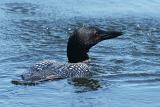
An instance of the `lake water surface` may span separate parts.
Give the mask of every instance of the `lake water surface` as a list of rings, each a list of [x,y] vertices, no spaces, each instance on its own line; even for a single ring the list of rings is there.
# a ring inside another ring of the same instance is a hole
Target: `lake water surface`
[[[121,0],[1,0],[0,5],[0,107],[160,107],[160,0],[138,0],[127,1]],[[25,71],[32,64],[42,60],[51,59],[64,62],[67,61],[66,52],[67,41],[70,31],[74,28],[83,25],[88,25],[97,26],[104,29],[111,30],[120,30],[124,32],[123,36],[110,40],[103,41],[90,50],[89,54],[95,75],[92,78],[76,80],[70,79],[65,79],[57,81],[48,82],[34,86],[18,86],[11,84],[11,80],[18,77],[18,75]]]

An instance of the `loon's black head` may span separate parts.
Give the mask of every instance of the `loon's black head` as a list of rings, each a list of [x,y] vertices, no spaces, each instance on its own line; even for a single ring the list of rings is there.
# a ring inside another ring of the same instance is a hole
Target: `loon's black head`
[[[122,35],[122,32],[116,31],[105,31],[100,29],[96,27],[82,27],[78,29],[75,29],[69,38],[67,47],[67,51],[68,61],[71,63],[75,63],[84,61],[88,59],[89,59],[88,52],[91,47],[97,44],[97,43],[107,39],[109,39]]]

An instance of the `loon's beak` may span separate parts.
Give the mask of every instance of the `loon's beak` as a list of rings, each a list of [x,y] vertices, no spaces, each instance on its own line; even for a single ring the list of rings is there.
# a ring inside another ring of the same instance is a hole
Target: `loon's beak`
[[[122,32],[118,31],[107,31],[101,30],[99,33],[101,40],[104,40],[114,38],[119,36],[123,34]]]

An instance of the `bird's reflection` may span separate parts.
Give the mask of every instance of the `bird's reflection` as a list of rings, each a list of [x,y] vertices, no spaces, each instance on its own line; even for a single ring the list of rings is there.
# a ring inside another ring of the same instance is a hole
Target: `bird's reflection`
[[[90,91],[95,91],[99,89],[100,87],[101,89],[101,85],[99,81],[95,79],[91,78],[71,78],[73,79],[68,79],[68,83],[75,86],[76,92],[78,93]]]

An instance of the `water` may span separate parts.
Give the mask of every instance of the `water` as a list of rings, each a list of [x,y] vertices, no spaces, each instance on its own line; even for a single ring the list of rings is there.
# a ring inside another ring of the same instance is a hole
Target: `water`
[[[160,107],[160,96],[159,92],[160,86],[160,20],[160,0],[139,0],[141,1],[134,0],[130,1],[114,0],[94,0],[90,1],[86,0],[69,0],[65,1],[59,0],[49,0],[45,1],[39,0],[4,0],[0,2],[0,81],[0,107],[55,107],[129,107]],[[100,43],[90,50],[91,65],[93,66],[96,75],[88,79],[80,79],[75,80],[69,79],[65,79],[58,81],[47,82],[36,86],[17,86],[10,83],[13,78],[15,78],[24,71],[32,64],[45,59],[53,59],[59,61],[67,61],[66,54],[66,45],[70,30],[80,25],[93,25],[110,30],[116,29],[124,32],[123,36],[111,40],[105,41]]]

